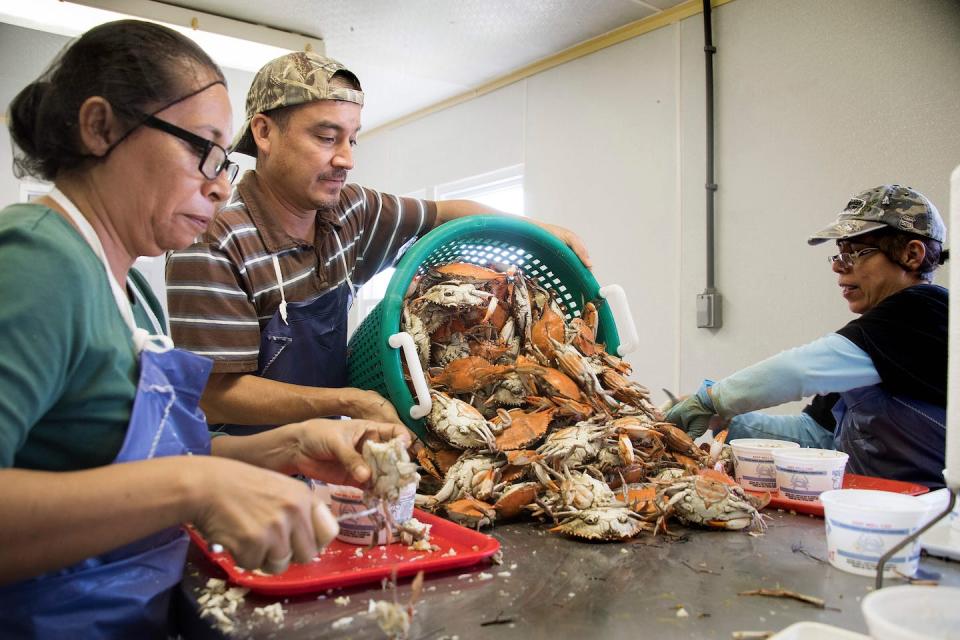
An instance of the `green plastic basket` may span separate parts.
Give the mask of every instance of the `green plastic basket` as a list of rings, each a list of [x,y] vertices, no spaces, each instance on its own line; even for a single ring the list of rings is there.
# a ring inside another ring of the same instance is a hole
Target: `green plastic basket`
[[[564,243],[538,226],[520,219],[495,216],[472,216],[447,223],[430,232],[412,246],[399,261],[384,298],[358,327],[349,342],[348,376],[351,386],[376,391],[393,403],[404,423],[421,437],[427,433],[424,420],[411,417],[411,408],[419,406],[404,380],[400,349],[389,345],[390,337],[399,332],[403,300],[411,280],[429,267],[454,262],[468,262],[503,270],[510,265],[517,265],[528,278],[554,291],[567,320],[580,316],[585,302],[594,301],[599,311],[598,342],[604,342],[609,353],[617,354],[620,340],[609,303],[600,299],[600,287],[593,275]]]

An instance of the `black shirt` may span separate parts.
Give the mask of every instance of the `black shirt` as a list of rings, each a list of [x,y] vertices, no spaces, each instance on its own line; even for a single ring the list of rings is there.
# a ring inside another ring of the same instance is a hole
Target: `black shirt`
[[[948,290],[937,285],[922,284],[907,288],[886,298],[865,314],[853,320],[836,332],[855,344],[869,355],[881,379],[881,385],[890,394],[907,396],[942,406],[946,405],[948,308],[949,298]],[[840,396],[832,393],[824,396],[818,396],[803,410],[820,424],[831,431],[835,428],[835,421],[830,410]]]

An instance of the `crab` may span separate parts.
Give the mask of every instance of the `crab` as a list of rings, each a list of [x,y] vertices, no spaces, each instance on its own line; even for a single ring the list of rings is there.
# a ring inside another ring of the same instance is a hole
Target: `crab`
[[[608,506],[615,502],[615,494],[606,483],[584,472],[572,471],[565,467],[562,474],[541,464],[535,464],[534,469],[542,485],[546,486],[548,494],[545,503],[552,509],[584,509]]]
[[[409,485],[418,483],[420,477],[417,471],[417,464],[410,461],[404,442],[397,437],[387,442],[383,443],[366,440],[363,445],[362,454],[364,460],[371,470],[370,483],[370,493],[376,497],[392,502],[398,500],[401,489]]]
[[[540,318],[533,325],[531,331],[531,339],[533,344],[548,360],[554,357],[556,343],[565,343],[567,328],[562,315],[557,312],[552,304],[546,304]]]
[[[565,465],[574,468],[587,464],[593,461],[600,452],[609,429],[605,426],[584,421],[573,426],[556,430],[548,435],[545,442],[537,450],[549,464],[555,468],[561,468]]]
[[[470,496],[482,500],[489,499],[500,480],[500,469],[506,464],[504,460],[495,458],[487,454],[473,453],[463,453],[460,459],[447,471],[442,488],[433,496],[417,495],[416,499],[418,504],[426,508],[432,508],[437,505]]]
[[[431,287],[421,296],[413,301],[414,306],[426,302],[445,307],[479,306],[488,303],[493,294],[478,288],[473,284],[452,281],[438,284]]]
[[[765,527],[762,516],[741,487],[730,476],[705,468],[696,475],[685,476],[666,484],[658,490],[658,497],[667,499],[663,507],[664,513],[674,515],[683,522],[711,528],[737,530],[749,528],[762,531]]]
[[[565,398],[579,402],[583,402],[583,397],[576,382],[557,369],[536,364],[527,358],[519,357],[515,369],[526,387],[533,391],[540,390],[544,396]],[[535,392],[530,395],[537,395]]]
[[[505,520],[515,518],[522,514],[524,508],[534,503],[543,489],[541,484],[537,482],[520,482],[507,487],[494,502],[493,507],[496,512],[497,520]]]
[[[402,330],[408,333],[413,339],[422,368],[426,369],[429,365],[430,361],[430,337],[422,320],[419,316],[413,313],[404,305],[402,313],[401,326]]]
[[[478,410],[466,402],[436,391],[431,391],[433,405],[430,413],[427,417],[427,423],[434,434],[451,446],[461,449],[486,449],[495,450],[496,446],[493,433],[488,422]]]
[[[549,530],[569,536],[588,540],[601,541],[623,541],[631,538],[643,531],[652,529],[652,525],[644,521],[638,514],[623,506],[607,506],[566,512],[560,512],[553,515],[561,518],[560,523]]]
[[[477,529],[494,524],[497,514],[493,506],[485,502],[469,496],[463,498],[449,503],[444,506],[447,517],[461,526]]]
[[[696,446],[692,438],[681,429],[670,423],[666,422],[657,422],[652,424],[652,427],[661,433],[664,437],[664,442],[670,450],[690,457],[698,461],[706,459],[706,454]]]
[[[442,387],[453,394],[472,393],[486,385],[493,379],[501,376],[508,371],[509,367],[498,365],[493,365],[487,360],[481,357],[471,356],[454,360],[444,368],[435,370],[435,374],[430,375],[430,385]]]

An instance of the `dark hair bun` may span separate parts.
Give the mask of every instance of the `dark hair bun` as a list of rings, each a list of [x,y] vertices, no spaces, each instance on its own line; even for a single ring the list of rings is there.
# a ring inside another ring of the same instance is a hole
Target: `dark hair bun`
[[[107,100],[118,114],[129,114],[172,102],[195,89],[197,78],[224,80],[221,70],[196,43],[174,30],[152,23],[134,20],[122,20],[97,26],[66,46],[41,77],[20,91],[11,103],[9,129],[14,145],[14,172],[17,177],[29,175],[52,182],[60,171],[73,169],[92,159],[81,147],[76,128],[79,108],[90,97],[99,96]],[[130,120],[130,128],[137,124]]]

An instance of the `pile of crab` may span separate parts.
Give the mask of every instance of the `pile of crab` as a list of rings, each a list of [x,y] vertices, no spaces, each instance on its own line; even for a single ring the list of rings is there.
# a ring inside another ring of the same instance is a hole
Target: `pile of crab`
[[[412,282],[404,301],[402,329],[412,335],[430,386],[433,406],[425,421],[430,433],[416,455],[425,473],[416,504],[461,524],[478,528],[523,516],[553,522],[553,531],[590,540],[625,540],[644,532],[665,531],[669,520],[719,529],[763,528],[758,502],[724,473],[720,446],[711,454],[698,448],[683,431],[666,422],[645,387],[629,379],[630,366],[597,343],[598,317],[596,304],[586,301],[579,316],[569,320],[554,294],[513,266],[501,271],[465,263],[453,263],[428,269]]]

